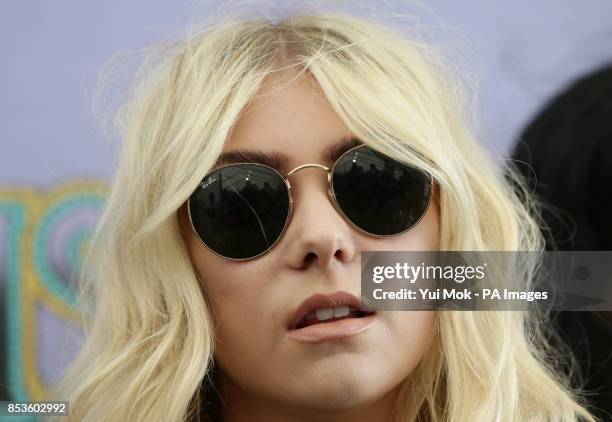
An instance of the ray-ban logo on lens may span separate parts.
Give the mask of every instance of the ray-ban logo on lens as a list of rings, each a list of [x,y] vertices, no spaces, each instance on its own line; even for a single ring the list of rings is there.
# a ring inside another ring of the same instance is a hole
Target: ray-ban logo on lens
[[[216,178],[210,177],[209,176],[208,180],[203,181],[200,185],[202,189],[204,189],[208,188],[211,184],[217,180]]]

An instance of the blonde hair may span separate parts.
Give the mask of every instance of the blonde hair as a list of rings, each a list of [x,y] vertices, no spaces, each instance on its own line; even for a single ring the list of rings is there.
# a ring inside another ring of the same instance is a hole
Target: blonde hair
[[[88,327],[86,343],[58,389],[57,397],[70,401],[71,419],[81,421],[183,421],[196,410],[200,389],[212,369],[214,339],[210,310],[179,232],[177,212],[216,161],[236,121],[265,79],[281,69],[294,68],[315,78],[332,106],[356,137],[377,150],[430,171],[439,186],[441,250],[542,251],[543,245],[532,200],[523,188],[521,198],[470,131],[462,84],[448,73],[439,54],[429,46],[376,23],[340,14],[298,14],[276,22],[263,19],[234,19],[208,27],[179,42],[157,47],[144,67],[132,97],[118,112],[116,122],[124,143],[121,158],[106,205],[91,244],[83,280],[83,299],[94,298],[95,312]],[[433,343],[417,369],[405,380],[394,413],[394,421],[465,421],[594,420],[553,365],[539,328],[542,316],[534,313],[490,311],[456,312],[439,312]]]

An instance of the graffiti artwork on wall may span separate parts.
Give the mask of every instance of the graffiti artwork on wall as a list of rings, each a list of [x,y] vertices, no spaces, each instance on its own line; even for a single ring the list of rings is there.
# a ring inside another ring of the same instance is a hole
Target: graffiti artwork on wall
[[[107,191],[107,184],[96,181],[78,181],[65,184],[46,191],[30,188],[0,188],[0,400],[43,400],[47,398],[50,388],[58,381],[66,367],[78,351],[83,337],[80,319],[74,308],[77,299],[76,280],[83,252],[99,217]]]

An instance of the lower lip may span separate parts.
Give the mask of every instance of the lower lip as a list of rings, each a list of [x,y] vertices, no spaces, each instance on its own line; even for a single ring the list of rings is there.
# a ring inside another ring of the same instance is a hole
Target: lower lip
[[[374,323],[376,319],[376,314],[372,314],[361,318],[348,318],[326,323],[320,323],[312,325],[299,329],[290,330],[288,334],[290,338],[307,343],[316,343],[326,341],[343,339],[351,337],[370,328]]]

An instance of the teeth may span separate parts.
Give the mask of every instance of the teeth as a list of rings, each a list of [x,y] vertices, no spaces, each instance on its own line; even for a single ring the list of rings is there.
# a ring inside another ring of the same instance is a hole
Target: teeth
[[[320,321],[328,320],[332,318],[340,318],[349,315],[350,311],[349,306],[339,306],[334,308],[330,308],[318,309],[315,312],[316,318]]]
[[[315,312],[310,312],[305,316],[305,320],[307,320],[308,321],[317,319]]]
[[[334,308],[333,309],[333,314],[334,318],[338,318],[343,317],[349,315],[350,311],[349,307],[347,306],[342,306]]]
[[[329,308],[325,308],[327,309],[317,309],[316,312],[317,319],[320,321],[327,320],[333,318],[333,309]]]

